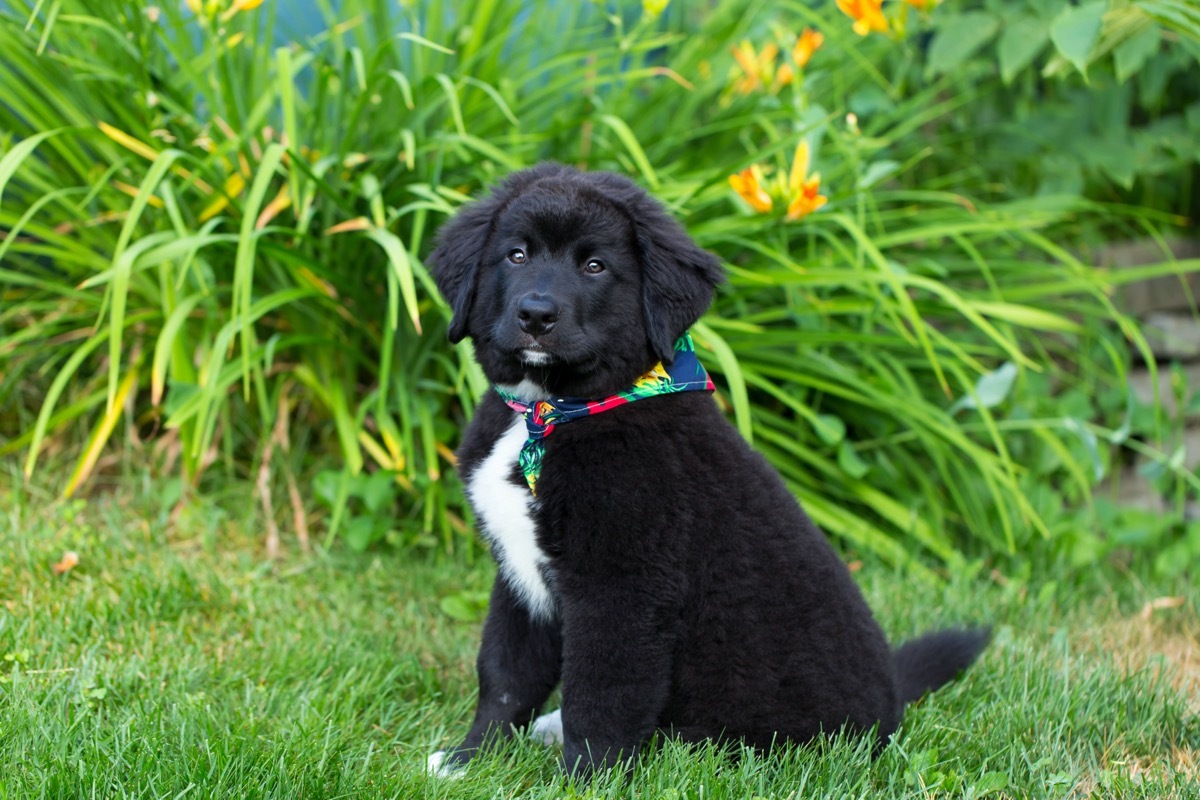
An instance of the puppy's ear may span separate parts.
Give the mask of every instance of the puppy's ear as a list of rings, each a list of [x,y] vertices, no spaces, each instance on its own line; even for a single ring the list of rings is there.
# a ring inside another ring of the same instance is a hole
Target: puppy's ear
[[[512,174],[488,196],[464,205],[439,231],[435,248],[430,256],[436,284],[451,308],[453,314],[447,337],[456,344],[469,334],[469,313],[474,297],[478,274],[497,218],[504,208],[527,188],[539,180],[569,170],[561,165],[548,163]]]
[[[644,195],[636,207],[634,222],[643,265],[643,312],[650,344],[656,354],[666,363],[674,361],[674,343],[707,309],[712,300],[714,289],[724,278],[719,259],[696,244],[677,221],[670,216],[656,201]]]
[[[504,206],[499,191],[489,197],[465,205],[439,230],[436,246],[430,257],[436,284],[452,310],[452,317],[447,336],[452,343],[460,342],[467,334],[469,310],[474,297],[476,279],[483,253],[490,235],[494,218]]]

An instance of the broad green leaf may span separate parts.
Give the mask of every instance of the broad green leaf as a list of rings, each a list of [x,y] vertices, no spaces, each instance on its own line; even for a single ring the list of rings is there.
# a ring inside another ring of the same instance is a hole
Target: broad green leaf
[[[339,491],[339,487],[343,480],[342,470],[323,470],[314,477],[312,485],[315,497],[321,503],[331,508],[335,505]]]
[[[1086,424],[1079,420],[1072,418],[1068,418],[1063,421],[1062,426],[1067,431],[1076,435],[1084,445],[1090,458],[1095,480],[1100,481],[1105,473],[1105,464],[1100,452],[1096,435]]]
[[[993,14],[981,11],[971,11],[947,17],[946,21],[939,26],[929,50],[927,69],[932,75],[939,75],[956,69],[993,37],[999,26],[999,21]]]
[[[846,433],[846,426],[844,421],[838,416],[831,414],[818,414],[811,420],[814,431],[824,443],[831,446],[839,444],[844,440]]]
[[[1139,71],[1151,56],[1160,49],[1161,30],[1158,25],[1153,24],[1120,43],[1113,51],[1116,76],[1119,82],[1123,82]]]
[[[383,510],[386,503],[394,496],[394,474],[386,470],[377,470],[362,483],[361,496],[366,508],[373,513]]]
[[[855,480],[863,478],[869,472],[870,467],[859,455],[849,441],[843,441],[838,448],[837,460],[839,465],[845,473]]]
[[[1102,19],[1109,5],[1108,0],[1091,0],[1080,5],[1069,7],[1056,17],[1051,27],[1050,37],[1059,53],[1066,58],[1082,73],[1086,75],[1088,61],[1098,40],[1102,25]]]
[[[858,189],[867,189],[885,180],[897,171],[901,165],[897,161],[885,160],[871,162],[858,180]]]
[[[353,550],[360,552],[364,551],[375,541],[381,538],[385,532],[374,517],[368,516],[350,518],[345,524],[342,530],[342,537]]]
[[[1049,31],[1045,21],[1036,17],[1023,15],[1008,22],[998,44],[998,54],[1002,80],[1008,85],[1014,78],[1033,61],[1044,48],[1049,38]]]
[[[948,412],[952,414],[961,409],[985,408],[989,409],[997,406],[1007,398],[1015,382],[1018,372],[1016,365],[1011,362],[1006,362],[995,370],[981,377],[974,387],[974,393],[965,395],[953,404]]]
[[[1070,0],[1026,0],[1026,3],[1033,9],[1036,14],[1044,19],[1051,19],[1059,14],[1063,9],[1069,5]]]
[[[968,790],[971,796],[975,798],[982,798],[992,793],[1001,791],[1009,787],[1009,778],[1007,773],[999,771],[991,771],[983,774]]]

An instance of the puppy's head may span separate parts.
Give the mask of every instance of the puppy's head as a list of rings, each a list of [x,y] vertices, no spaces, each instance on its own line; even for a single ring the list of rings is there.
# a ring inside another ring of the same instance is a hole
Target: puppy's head
[[[480,364],[493,383],[516,385],[527,380],[555,395],[594,396],[621,390],[660,360],[671,361],[675,341],[705,311],[722,276],[717,258],[698,247],[657,202],[625,177],[607,173],[584,173],[558,164],[545,164],[512,175],[487,196],[466,206],[440,230],[432,258],[437,284],[454,312],[448,335],[453,342],[472,337]]]

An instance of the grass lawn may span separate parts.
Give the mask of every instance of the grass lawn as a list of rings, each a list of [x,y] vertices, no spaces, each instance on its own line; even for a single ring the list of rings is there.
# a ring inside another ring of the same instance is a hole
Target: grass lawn
[[[501,798],[618,797],[657,798],[1200,797],[1200,626],[1196,614],[1200,588],[1147,586],[1130,577],[1094,578],[1087,589],[1019,585],[986,576],[928,587],[869,563],[857,574],[889,634],[898,638],[947,622],[992,621],[996,640],[968,676],[910,709],[898,737],[877,761],[860,742],[843,741],[739,760],[713,750],[666,745],[643,759],[627,782],[603,776],[585,790],[565,785],[556,774],[556,752],[523,740],[476,762],[462,781],[429,779],[422,773],[425,756],[464,733],[472,709],[474,652],[479,626],[454,620],[439,608],[447,594],[487,589],[492,567],[389,552],[287,557],[273,564],[261,559],[261,538],[248,522],[210,508],[168,523],[165,501],[154,486],[123,487],[115,494],[85,502],[0,491],[0,798],[59,797]],[[52,568],[66,549],[79,553],[79,565],[59,576]],[[1142,613],[1144,604],[1164,596],[1185,597],[1183,605]]]

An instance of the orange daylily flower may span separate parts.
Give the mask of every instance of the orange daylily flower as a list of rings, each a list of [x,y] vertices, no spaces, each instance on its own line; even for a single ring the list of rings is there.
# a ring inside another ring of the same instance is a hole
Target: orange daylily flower
[[[763,176],[761,167],[756,164],[729,177],[730,186],[758,213],[768,213],[773,207],[772,197],[763,189]]]
[[[819,194],[820,186],[820,173],[815,173],[810,176],[807,174],[810,160],[810,150],[807,140],[802,140],[796,148],[788,184],[790,200],[787,211],[787,219],[792,220],[801,219],[827,203],[828,198]]]
[[[808,174],[810,151],[807,141],[801,141],[796,148],[791,169],[786,179],[780,174],[766,185],[761,165],[756,164],[729,177],[730,186],[758,213],[769,213],[775,204],[772,196],[788,201],[786,218],[793,221],[801,219],[827,203],[828,198],[819,193],[821,178],[819,173]]]
[[[822,47],[824,36],[810,28],[805,28],[798,38],[793,50],[793,59],[798,68],[802,69],[806,66],[817,49]]]
[[[903,0],[909,5],[921,11],[926,11],[930,10],[939,4],[940,0]]]
[[[844,13],[855,20],[853,28],[856,33],[861,36],[866,36],[872,31],[884,32],[888,30],[888,23],[881,10],[882,0],[836,0],[838,8]]]

